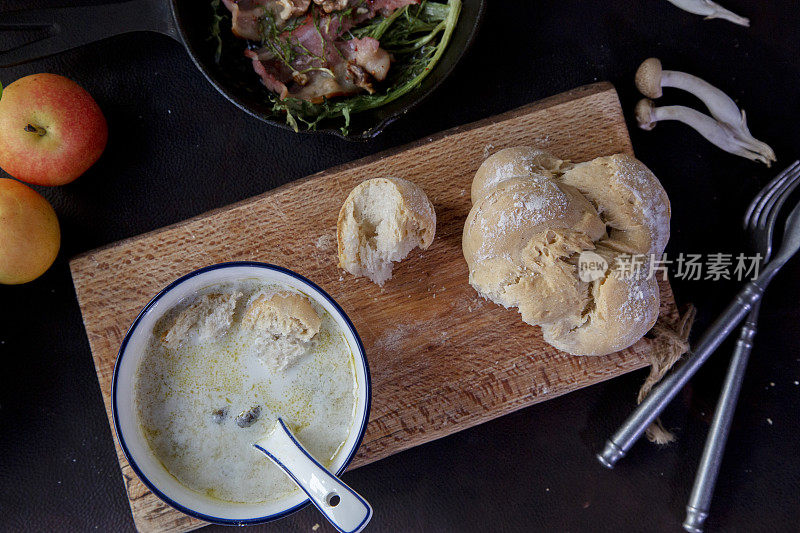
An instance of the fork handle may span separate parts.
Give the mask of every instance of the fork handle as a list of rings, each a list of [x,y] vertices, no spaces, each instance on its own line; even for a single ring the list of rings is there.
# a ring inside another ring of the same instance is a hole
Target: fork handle
[[[708,514],[727,439],[731,426],[749,357],[757,330],[757,322],[761,302],[756,302],[740,332],[729,366],[695,479],[692,492],[686,508],[686,516],[682,527],[691,533],[702,533],[704,524]]]
[[[597,457],[601,464],[608,468],[613,468],[617,461],[621,459],[688,381],[699,369],[716,349],[742,320],[763,294],[765,288],[780,266],[771,269],[769,264],[759,279],[747,283],[734,299],[703,335],[695,349],[685,360],[682,365],[673,371],[659,386],[655,387],[612,437],[607,441],[604,449]]]
[[[179,39],[170,8],[170,2],[162,0],[129,0],[125,2],[94,6],[81,6],[24,10],[0,13],[0,30],[49,29],[50,35],[5,51],[0,51],[0,67],[7,67],[35,60],[117,35],[140,31],[149,31],[158,32]]]

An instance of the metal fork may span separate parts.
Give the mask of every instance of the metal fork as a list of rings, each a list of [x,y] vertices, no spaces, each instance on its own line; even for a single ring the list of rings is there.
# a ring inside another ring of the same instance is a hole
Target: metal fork
[[[701,533],[708,514],[727,439],[735,411],[749,356],[757,330],[757,323],[761,301],[755,303],[742,328],[733,353],[696,475],[691,495],[687,506],[683,528],[692,533]],[[796,161],[782,172],[757,194],[748,208],[744,218],[744,228],[748,233],[749,249],[761,255],[761,265],[766,264],[771,256],[775,219],[789,196],[800,183],[797,178],[800,161]]]
[[[607,441],[603,450],[597,457],[603,466],[611,469],[622,458],[647,428],[658,416],[680,390],[760,299],[765,289],[778,271],[800,248],[800,202],[791,212],[786,222],[783,240],[779,252],[766,266],[759,277],[745,285],[721,314],[704,333],[693,351],[678,368],[673,371],[659,386],[655,387],[615,434]],[[769,208],[766,224],[774,227],[778,213]],[[786,175],[787,182],[796,183],[800,176],[800,169]]]

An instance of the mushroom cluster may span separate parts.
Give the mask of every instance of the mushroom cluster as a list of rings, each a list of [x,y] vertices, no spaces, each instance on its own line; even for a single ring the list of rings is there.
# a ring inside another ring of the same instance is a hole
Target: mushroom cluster
[[[727,94],[698,77],[682,72],[663,70],[660,60],[656,58],[649,58],[643,62],[637,71],[635,79],[636,87],[646,98],[639,101],[636,107],[635,112],[639,127],[645,130],[652,130],[658,121],[667,120],[675,120],[687,124],[716,146],[730,153],[764,163],[769,167],[776,159],[775,153],[769,145],[754,138],[750,132],[746,122],[746,115]],[[691,93],[700,99],[707,107],[711,116],[684,106],[671,106],[655,107],[653,100],[661,97],[663,87],[674,87]]]

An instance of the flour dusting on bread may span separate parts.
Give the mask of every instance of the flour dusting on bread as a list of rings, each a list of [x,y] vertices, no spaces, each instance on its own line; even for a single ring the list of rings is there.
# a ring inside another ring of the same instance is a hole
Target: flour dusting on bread
[[[508,308],[518,308],[524,322],[542,327],[545,340],[557,348],[578,355],[598,355],[611,353],[630,346],[652,327],[658,316],[659,296],[656,280],[650,277],[650,260],[660,258],[669,237],[670,206],[667,196],[657,179],[640,161],[623,154],[598,158],[589,162],[573,165],[534,148],[519,147],[500,151],[485,161],[473,180],[473,206],[464,225],[462,247],[469,269],[469,282],[482,296]],[[597,253],[610,267],[597,279],[584,281],[579,277],[578,264],[582,252]],[[637,265],[623,273],[617,268],[626,262]]]

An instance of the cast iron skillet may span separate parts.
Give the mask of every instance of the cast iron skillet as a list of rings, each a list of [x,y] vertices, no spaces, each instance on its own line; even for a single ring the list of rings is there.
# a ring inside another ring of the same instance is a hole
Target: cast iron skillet
[[[243,41],[238,43],[238,53],[224,53],[219,66],[214,60],[216,45],[209,37],[212,12],[208,0],[129,0],[121,3],[93,6],[54,8],[0,13],[0,30],[46,30],[49,34],[37,40],[0,53],[0,67],[6,67],[34,60],[120,34],[139,31],[150,31],[165,34],[181,42],[197,67],[214,87],[233,104],[260,120],[285,129],[290,129],[283,119],[273,115],[266,93],[246,59],[238,57],[243,47]],[[316,132],[328,133],[350,140],[365,140],[375,137],[387,126],[425,98],[448,76],[471,43],[479,25],[485,6],[485,0],[463,0],[462,11],[448,47],[433,70],[416,89],[399,99],[380,107],[355,114],[351,118],[350,135],[344,136],[339,129],[341,123],[321,122]],[[224,38],[234,40],[229,31],[222,31]]]

